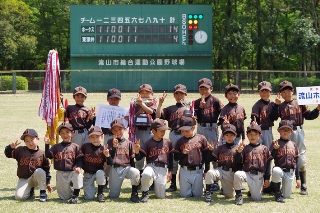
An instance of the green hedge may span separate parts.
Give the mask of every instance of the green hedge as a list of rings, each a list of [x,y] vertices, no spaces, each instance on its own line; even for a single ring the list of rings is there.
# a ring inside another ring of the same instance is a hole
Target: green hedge
[[[0,76],[0,90],[4,90],[2,91],[8,90],[12,90],[12,76]],[[16,90],[28,90],[28,81],[26,77],[20,76],[16,76]]]

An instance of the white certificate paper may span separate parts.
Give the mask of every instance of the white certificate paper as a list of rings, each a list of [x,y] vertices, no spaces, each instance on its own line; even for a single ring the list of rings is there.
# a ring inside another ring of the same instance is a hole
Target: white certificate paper
[[[126,128],[128,127],[128,121],[124,119],[124,117],[129,115],[129,108],[125,108],[117,106],[113,106],[104,104],[98,104],[97,110],[96,119],[95,125],[98,126],[105,128],[110,128],[110,124],[113,120],[117,118],[122,120]]]

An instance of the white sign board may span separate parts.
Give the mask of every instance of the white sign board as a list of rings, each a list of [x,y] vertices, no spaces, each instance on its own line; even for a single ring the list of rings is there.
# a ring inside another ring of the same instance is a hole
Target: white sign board
[[[113,106],[104,104],[98,104],[97,110],[96,119],[95,125],[98,126],[105,128],[110,128],[110,124],[114,119],[118,118],[122,119],[123,122],[126,128],[128,127],[128,121],[124,119],[124,117],[129,115],[129,108],[125,108],[117,106]]]
[[[297,99],[299,105],[317,104],[320,104],[320,86],[312,86],[310,87],[296,87]]]

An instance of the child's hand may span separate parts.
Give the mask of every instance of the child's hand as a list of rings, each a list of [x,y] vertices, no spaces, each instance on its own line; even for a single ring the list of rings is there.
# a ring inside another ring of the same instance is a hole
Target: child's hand
[[[103,153],[104,153],[104,154],[107,158],[110,157],[109,148],[108,150],[107,145],[105,145]]]
[[[296,188],[300,188],[301,187],[301,183],[300,180],[296,180]]]
[[[223,125],[225,125],[230,124],[230,123],[227,117],[225,117],[224,120]]]
[[[129,116],[124,116],[124,119],[128,121],[129,121]]]
[[[281,98],[280,91],[277,95],[276,100],[275,98],[275,103],[278,105],[282,104],[281,103]]]
[[[317,109],[319,112],[320,110],[320,104],[318,104]]]
[[[137,98],[135,102],[137,105],[142,106],[143,102],[143,101],[140,94],[139,95],[138,93]]]
[[[93,120],[93,119],[95,116],[95,107],[91,107],[91,109],[89,119],[92,120]]]
[[[254,118],[254,119],[252,123],[257,124],[255,115]]]
[[[50,139],[48,135],[46,134],[44,138],[45,145],[46,144],[50,144]]]
[[[47,184],[46,187],[49,193],[53,192],[53,189],[50,184]]]
[[[17,142],[19,141],[17,139],[16,141],[10,144],[10,147],[13,149],[17,147],[21,142]]]
[[[273,143],[274,143],[273,148],[275,149],[279,149],[280,145],[278,144],[278,140],[274,140]]]
[[[270,184],[270,181],[268,180],[264,180],[263,188],[268,188]]]
[[[140,150],[140,139],[138,139],[134,144],[134,150],[136,154],[138,154]]]
[[[80,174],[81,170],[81,168],[79,167],[77,167],[73,170],[78,174]]]
[[[208,146],[208,148],[210,151],[214,150],[215,146],[216,146],[217,142],[213,142],[211,140]]]
[[[206,102],[205,101],[205,97],[203,94],[201,97],[200,107],[199,105],[200,108],[204,108]]]
[[[190,151],[189,146],[190,145],[185,145],[183,150],[183,154],[188,154]],[[186,147],[188,146],[188,148]]]
[[[113,140],[112,144],[113,142],[113,146],[115,149],[118,145],[118,140],[114,134],[113,136]]]
[[[243,150],[245,145],[246,145],[244,140],[239,144],[238,151],[240,154]]]
[[[171,182],[172,178],[172,171],[169,171],[167,175],[167,183]]]
[[[159,104],[162,104],[167,96],[166,92],[164,90],[162,97],[159,98]]]

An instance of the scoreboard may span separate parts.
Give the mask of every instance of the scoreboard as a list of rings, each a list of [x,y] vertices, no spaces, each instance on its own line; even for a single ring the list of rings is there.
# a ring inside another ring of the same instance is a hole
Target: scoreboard
[[[71,51],[71,69],[104,70],[113,71],[135,70],[139,71],[164,70],[206,70],[211,69],[212,45],[212,5],[70,5]],[[76,76],[74,80],[80,81],[80,73],[72,73],[72,76]],[[71,82],[72,87],[76,85]]]

